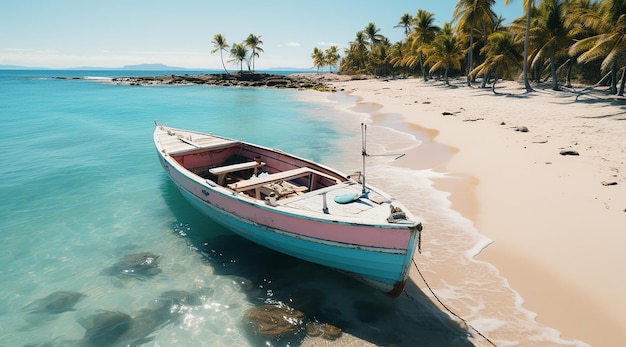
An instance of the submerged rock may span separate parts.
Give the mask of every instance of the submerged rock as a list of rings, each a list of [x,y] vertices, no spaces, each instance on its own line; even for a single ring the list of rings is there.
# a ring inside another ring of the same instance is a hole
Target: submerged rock
[[[303,323],[305,318],[305,314],[287,306],[262,305],[262,306],[253,308],[247,311],[244,315],[244,322],[252,325],[252,327],[257,334],[272,338],[278,338],[289,333],[296,333]]]
[[[133,277],[138,279],[143,280],[156,275],[163,271],[158,267],[160,256],[149,252],[143,252],[135,254],[131,254],[123,257],[121,260],[105,270],[105,274],[124,277],[125,276]]]
[[[322,335],[323,338],[329,340],[335,340],[342,336],[342,330],[339,328],[329,324],[324,324],[317,322],[309,322],[306,326],[306,330],[307,336],[316,337]]]
[[[90,347],[111,346],[139,346],[155,339],[151,335],[157,330],[173,321],[180,316],[175,312],[171,312],[165,307],[154,308],[142,309],[132,316],[123,312],[102,310],[79,320],[79,324],[85,329],[85,334],[78,344],[80,346]]]
[[[79,324],[86,330],[82,340],[80,342],[81,345],[86,346],[112,346],[121,339],[119,338],[131,329],[132,319],[130,315],[116,311],[109,311],[103,310],[79,320]]]
[[[68,291],[56,291],[45,297],[37,300],[36,300],[23,308],[31,313],[40,313],[57,314],[73,310],[74,305],[87,295],[78,292]]]
[[[340,337],[341,337],[343,331],[339,328],[329,324],[324,324],[323,327],[323,337],[326,339],[331,340],[335,340]]]

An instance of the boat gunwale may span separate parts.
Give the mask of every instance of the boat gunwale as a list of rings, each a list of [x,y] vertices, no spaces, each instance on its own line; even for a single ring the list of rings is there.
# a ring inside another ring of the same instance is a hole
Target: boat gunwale
[[[319,195],[318,192],[329,187],[323,188],[313,191],[308,192],[302,195],[282,200],[275,206],[268,205],[264,200],[260,200],[250,196],[238,194],[229,187],[222,186],[209,179],[206,179],[194,173],[183,166],[168,152],[161,152],[165,149],[160,141],[154,141],[159,147],[159,155],[175,166],[180,174],[188,179],[200,184],[204,187],[220,193],[224,196],[230,199],[234,198],[240,201],[260,208],[267,212],[277,213],[298,218],[325,222],[340,223],[346,225],[360,225],[391,230],[403,230],[416,227],[422,224],[408,211],[408,222],[396,223],[392,223],[387,221],[363,223],[364,215],[352,216],[326,214],[309,210],[298,209],[294,207],[288,206],[289,203]],[[280,153],[327,170],[346,179],[342,184],[353,181],[349,180],[346,175],[339,171],[326,166],[292,154],[280,150]],[[384,192],[374,186],[368,185],[367,187],[381,195],[403,208],[403,210],[407,210],[403,205]],[[233,140],[236,143],[274,152],[278,150],[271,148],[238,140]],[[225,137],[191,131],[183,130],[161,126],[158,127],[206,136],[215,137],[227,140],[232,140]],[[192,149],[195,151],[200,151],[206,148],[215,148],[210,145]],[[167,135],[167,130],[163,132]],[[289,211],[297,211],[297,213]]]

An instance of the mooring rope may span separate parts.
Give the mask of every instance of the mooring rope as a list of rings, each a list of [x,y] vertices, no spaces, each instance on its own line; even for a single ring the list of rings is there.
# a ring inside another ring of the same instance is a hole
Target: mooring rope
[[[430,286],[421,272],[414,259],[412,261],[421,278],[433,296],[439,303],[443,307],[452,315],[459,319],[461,321],[468,327],[470,328],[492,345],[492,346],[497,347],[497,345],[493,342],[486,336],[470,324],[464,319],[454,312],[443,303]]]

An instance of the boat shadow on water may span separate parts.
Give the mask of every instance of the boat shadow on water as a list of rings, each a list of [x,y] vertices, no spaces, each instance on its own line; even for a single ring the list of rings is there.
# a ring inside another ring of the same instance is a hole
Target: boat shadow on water
[[[283,345],[296,346],[301,344],[308,335],[312,336],[310,327],[327,325],[338,328],[346,334],[375,345],[398,346],[473,346],[470,333],[430,301],[416,285],[409,280],[407,287],[411,293],[411,297],[403,293],[400,297],[393,299],[366,284],[340,272],[279,253],[256,244],[225,229],[204,216],[185,201],[171,181],[164,177],[161,188],[166,203],[176,219],[172,226],[173,232],[184,238],[213,269],[216,275],[232,277],[233,281],[239,284],[248,301],[256,307],[263,308],[268,304],[297,310],[305,315],[286,333],[280,333],[273,337],[266,336],[255,330],[250,322],[244,322],[247,328],[246,335],[251,345],[263,345],[272,346]],[[180,224],[187,226],[185,233],[176,232]],[[334,339],[338,337],[324,334],[327,339]]]

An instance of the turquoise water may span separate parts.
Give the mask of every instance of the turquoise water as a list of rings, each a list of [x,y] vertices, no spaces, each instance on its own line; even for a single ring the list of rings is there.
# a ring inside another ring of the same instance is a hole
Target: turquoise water
[[[196,212],[182,199],[159,165],[152,143],[153,119],[171,126],[220,134],[288,151],[326,164],[341,163],[345,155],[344,143],[358,134],[359,126],[353,115],[337,111],[330,103],[312,103],[301,98],[303,92],[288,90],[184,86],[142,87],[113,85],[95,77],[116,76],[111,71],[0,71],[0,156],[0,342],[0,346],[40,345],[53,346],[95,345],[100,346],[144,345],[149,346],[296,346],[308,342],[303,331],[274,340],[257,335],[243,319],[246,310],[268,303],[281,303],[302,311],[308,321],[332,324],[352,336],[377,345],[421,346],[468,345],[467,334],[425,299],[390,299],[361,283],[336,272],[264,249],[230,233]],[[127,256],[144,252],[158,256],[158,264],[144,274],[124,272],[130,266],[118,264]],[[55,306],[39,300],[57,291],[70,291],[85,295]],[[129,330],[112,323],[111,312],[134,319]],[[159,311],[164,302],[177,304]],[[335,345],[347,344],[345,335]],[[50,78],[59,77],[91,77],[75,79]],[[191,296],[181,300],[182,291]]]

